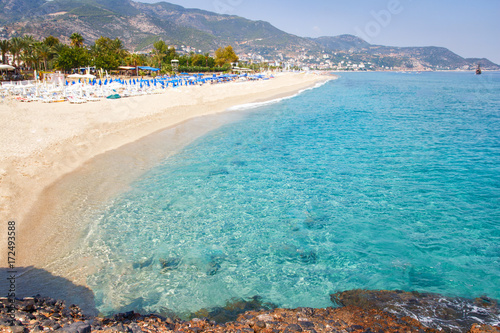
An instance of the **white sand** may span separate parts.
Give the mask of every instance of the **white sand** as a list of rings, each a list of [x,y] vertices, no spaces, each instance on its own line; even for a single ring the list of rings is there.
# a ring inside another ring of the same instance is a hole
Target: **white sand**
[[[276,78],[264,81],[181,87],[167,90],[164,94],[143,96],[75,105],[67,103],[22,103],[15,101],[3,101],[0,105],[0,221],[3,227],[11,220],[16,221],[16,231],[24,233],[23,237],[16,239],[17,253],[16,266],[38,265],[36,261],[42,254],[30,257],[29,253],[34,244],[54,236],[42,232],[37,217],[29,213],[43,190],[66,174],[72,172],[89,160],[99,155],[140,139],[159,130],[167,128],[193,118],[223,112],[232,106],[268,100],[292,95],[303,89],[313,86],[319,82],[333,78],[312,74],[280,74]],[[7,227],[0,236],[0,255],[1,267],[5,267],[7,262]],[[52,201],[59,198],[47,198]]]

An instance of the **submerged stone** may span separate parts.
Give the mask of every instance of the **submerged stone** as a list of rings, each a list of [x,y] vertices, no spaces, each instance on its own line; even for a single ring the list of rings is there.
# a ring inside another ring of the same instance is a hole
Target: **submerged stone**
[[[133,269],[143,269],[143,268],[151,266],[153,263],[153,258],[150,258],[143,261],[137,262],[132,264]]]
[[[424,325],[428,327],[447,332],[466,331],[475,323],[490,325],[497,325],[500,321],[500,310],[496,301],[486,297],[474,300],[457,297],[447,297],[439,294],[397,291],[381,291],[359,290],[360,289],[335,293],[331,295],[331,300],[336,304],[344,306],[356,306],[366,310],[375,309],[392,313],[399,317],[410,317],[416,319]],[[485,305],[480,299],[486,299]]]
[[[229,171],[228,170],[224,168],[219,168],[221,169],[218,169],[210,171],[208,175],[209,177],[223,175],[228,175],[229,173]]]
[[[181,258],[177,257],[170,257],[172,258],[162,259],[159,260],[161,265],[162,269],[167,270],[172,270],[178,268],[181,262]]]

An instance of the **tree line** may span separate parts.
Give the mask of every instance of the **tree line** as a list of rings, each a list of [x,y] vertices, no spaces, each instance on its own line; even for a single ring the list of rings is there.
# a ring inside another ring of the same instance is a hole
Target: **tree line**
[[[92,45],[85,45],[83,35],[74,32],[70,37],[70,45],[62,44],[59,39],[53,36],[49,36],[40,41],[36,40],[33,36],[27,35],[0,41],[0,49],[2,57],[2,63],[8,64],[7,54],[10,53],[13,57],[13,65],[19,67],[23,64],[25,68],[44,71],[61,70],[66,72],[76,68],[87,67],[91,66],[97,69],[110,70],[118,69],[119,66],[148,66],[160,68],[162,73],[172,72],[171,60],[177,59],[180,71],[196,72],[223,71],[230,69],[230,63],[238,63],[238,58],[231,46],[220,48],[215,52],[215,57],[211,57],[209,53],[201,54],[191,53],[187,55],[179,55],[173,46],[168,46],[164,41],[160,40],[154,43],[152,51],[148,54],[142,54],[132,53],[126,50],[121,40],[101,36]]]

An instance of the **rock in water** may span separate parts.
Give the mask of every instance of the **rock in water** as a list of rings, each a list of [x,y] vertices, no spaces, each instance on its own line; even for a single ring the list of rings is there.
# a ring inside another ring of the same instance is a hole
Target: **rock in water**
[[[458,297],[452,298],[437,294],[427,293],[397,291],[381,291],[359,290],[359,289],[331,294],[331,300],[336,304],[346,306],[356,306],[366,310],[375,309],[387,312],[392,313],[399,317],[403,317],[407,316],[416,319],[426,326],[447,332],[466,332],[474,324],[497,325],[500,321],[500,311],[497,301],[491,299],[487,297],[483,297],[472,300]]]
[[[170,257],[172,258],[162,259],[159,260],[163,270],[172,270],[178,268],[181,262],[181,258],[175,257]]]

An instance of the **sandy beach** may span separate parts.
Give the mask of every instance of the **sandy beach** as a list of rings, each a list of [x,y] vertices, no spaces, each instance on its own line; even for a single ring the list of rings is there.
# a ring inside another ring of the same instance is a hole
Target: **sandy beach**
[[[253,82],[236,82],[216,85],[190,86],[167,90],[164,94],[143,96],[75,105],[67,103],[22,103],[11,100],[3,100],[0,104],[1,127],[0,136],[0,215],[2,221],[15,221],[17,234],[16,245],[16,267],[39,266],[49,257],[59,254],[62,244],[70,242],[71,226],[65,226],[66,232],[58,224],[47,226],[46,222],[50,212],[53,203],[70,198],[61,189],[60,183],[63,177],[77,170],[90,160],[159,131],[182,123],[190,119],[221,113],[233,106],[264,101],[293,95],[300,91],[332,78],[313,74],[296,74],[286,73],[269,80]],[[6,248],[7,234],[2,232],[1,247]],[[6,266],[6,251],[1,251],[2,268]],[[57,191],[46,192],[57,181],[59,186]],[[77,195],[78,189],[66,189]],[[66,207],[71,207],[71,202],[66,202]]]

